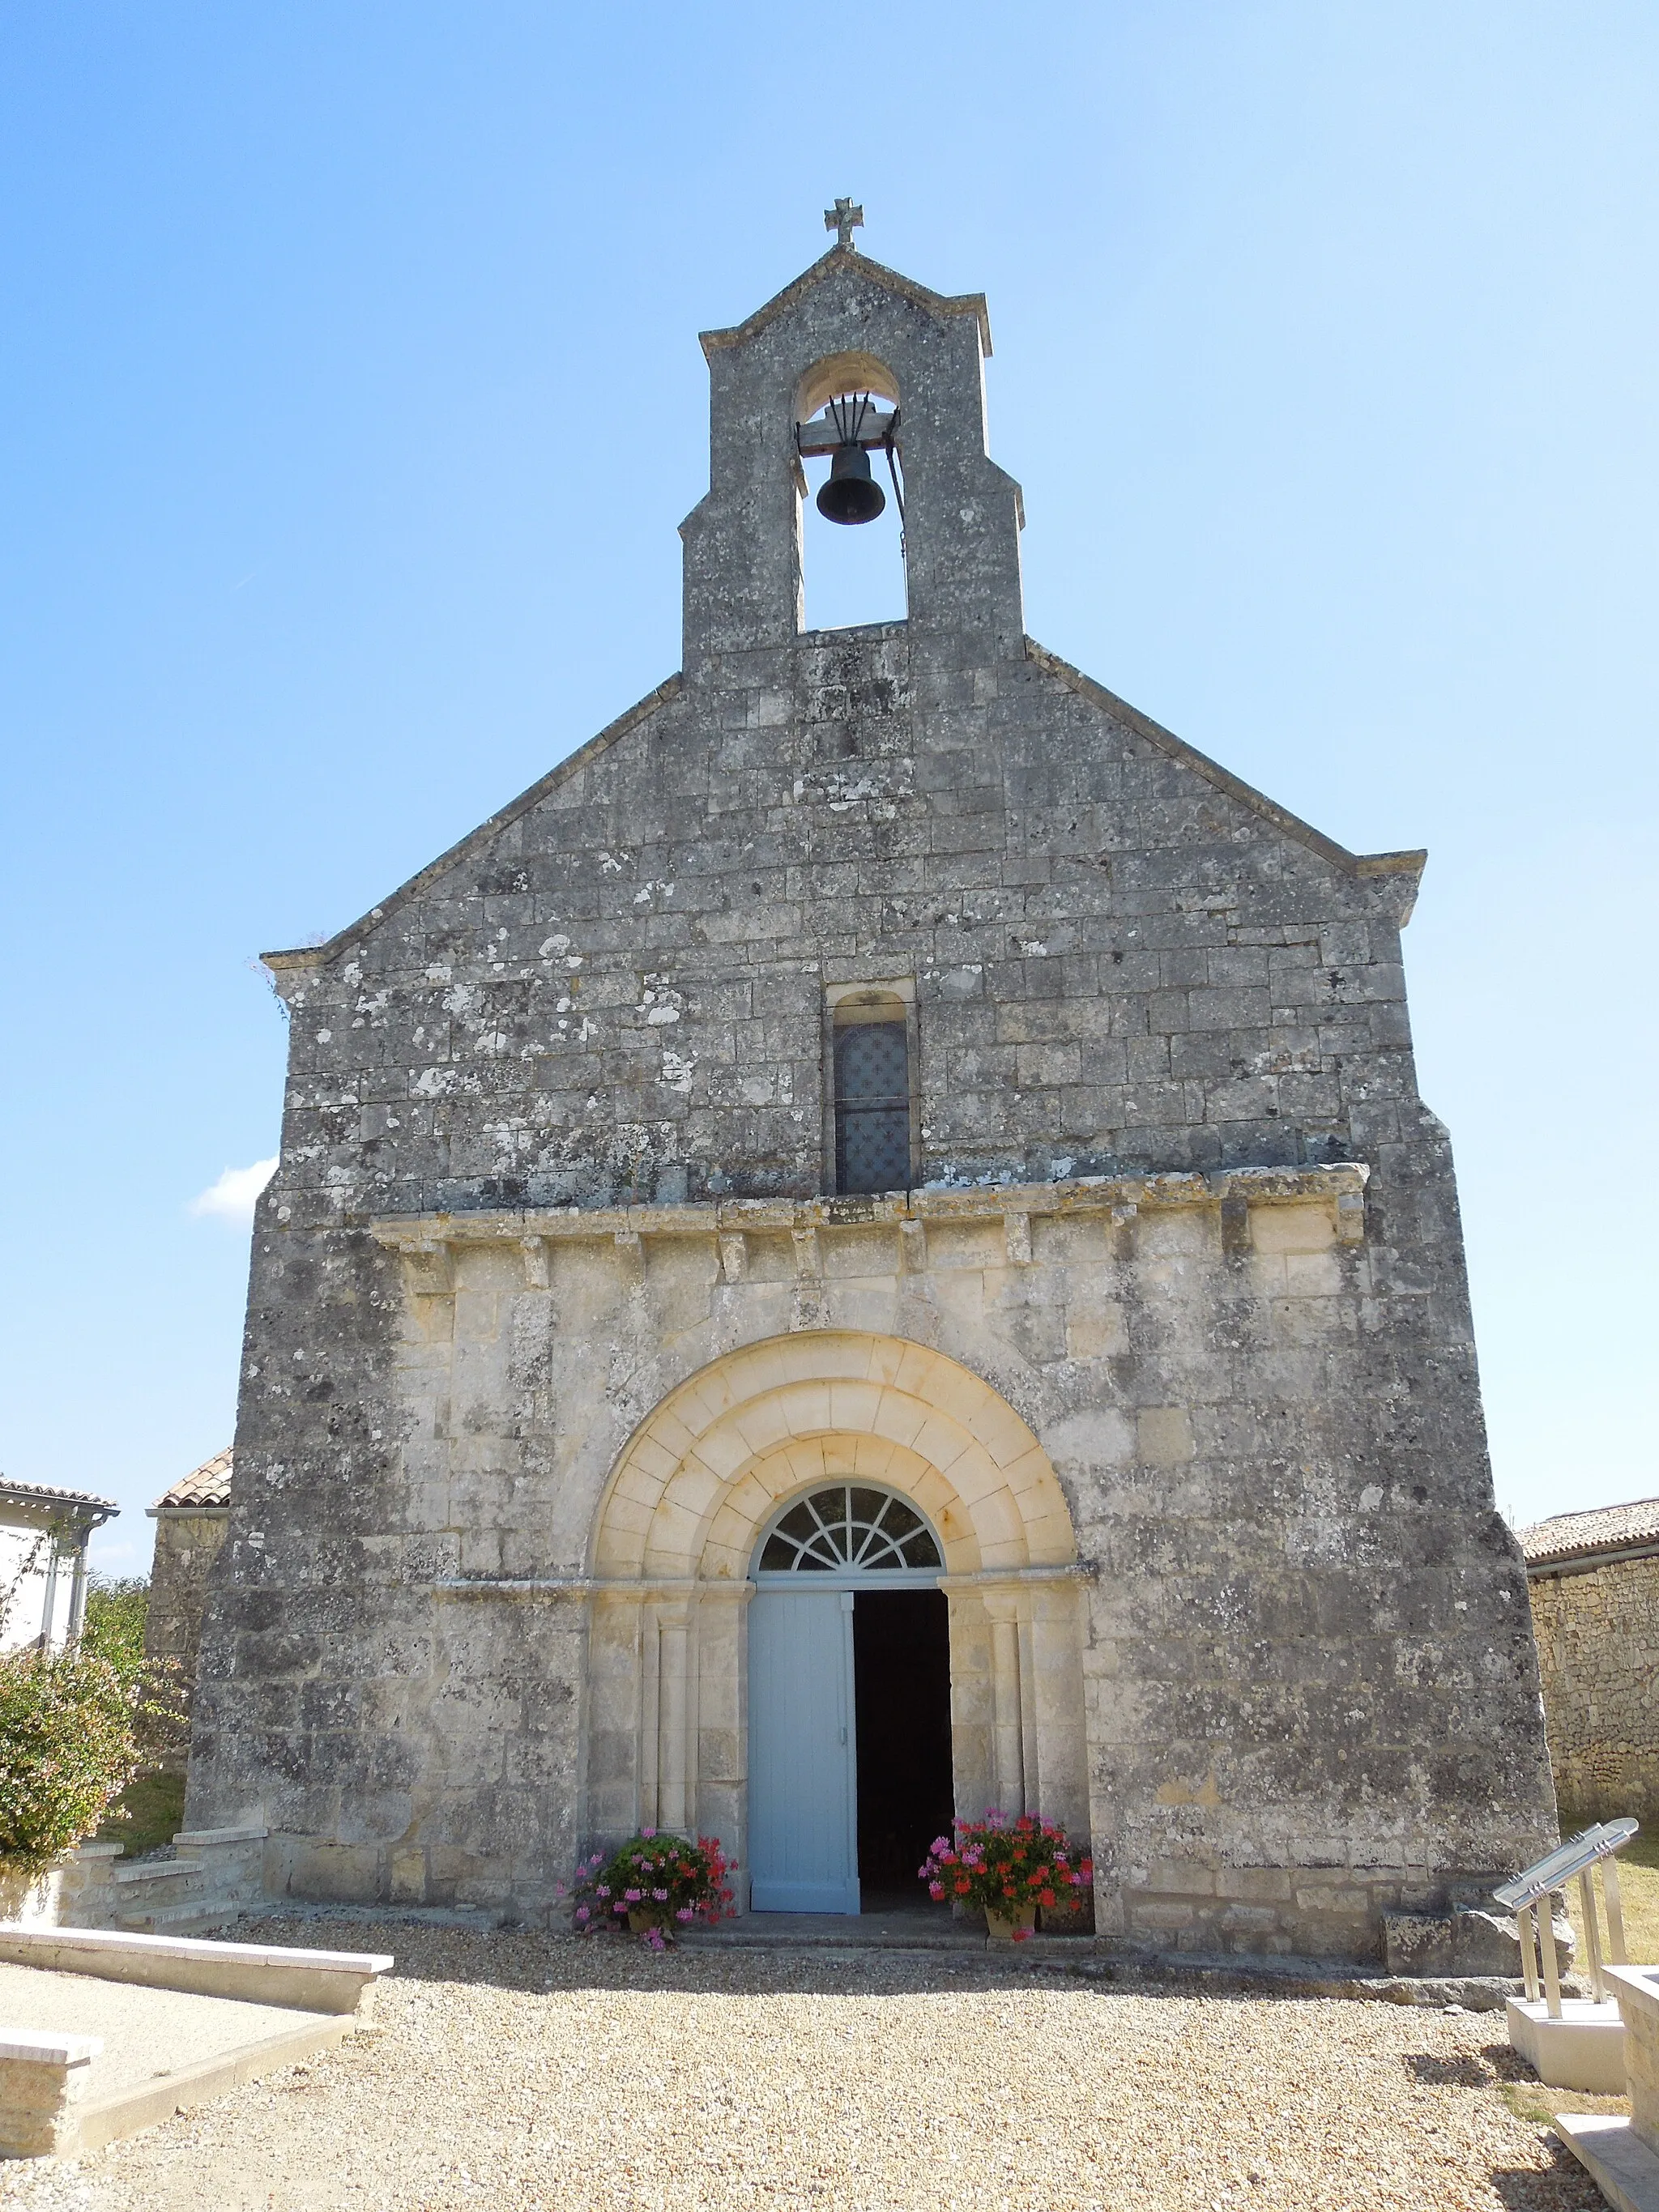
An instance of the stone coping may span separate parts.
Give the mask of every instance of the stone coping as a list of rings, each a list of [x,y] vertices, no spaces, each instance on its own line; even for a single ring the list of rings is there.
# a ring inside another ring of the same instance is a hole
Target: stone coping
[[[926,1188],[881,1195],[789,1199],[744,1199],[583,1209],[573,1206],[380,1216],[370,1222],[371,1233],[383,1244],[418,1255],[450,1244],[509,1243],[530,1238],[591,1239],[786,1233],[917,1222],[945,1224],[1021,1215],[1049,1218],[1109,1212],[1127,1220],[1139,1212],[1243,1202],[1246,1206],[1336,1205],[1342,1241],[1357,1241],[1363,1233],[1363,1200],[1370,1168],[1361,1161],[1325,1166],[1249,1168],[1077,1179],[1055,1182]]]
[[[103,2052],[104,2042],[101,2037],[80,2035],[6,2026],[0,2027],[0,2061],[32,2063],[66,2069],[87,2064]]]

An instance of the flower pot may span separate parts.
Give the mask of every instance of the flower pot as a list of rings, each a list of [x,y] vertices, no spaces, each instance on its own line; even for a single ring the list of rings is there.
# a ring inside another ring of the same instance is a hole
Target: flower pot
[[[647,1934],[653,1927],[660,1927],[664,1924],[658,1911],[654,1906],[636,1905],[630,1908],[627,1917],[628,1925],[630,1932],[638,1935]]]
[[[1035,1929],[1036,1908],[1033,1904],[1013,1908],[1008,1915],[998,1914],[988,1907],[985,1915],[988,1939],[992,1943],[1013,1942],[1018,1932],[1029,1936]]]

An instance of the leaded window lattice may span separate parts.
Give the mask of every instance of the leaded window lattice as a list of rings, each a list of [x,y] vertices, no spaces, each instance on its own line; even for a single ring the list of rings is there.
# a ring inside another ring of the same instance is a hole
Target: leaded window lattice
[[[836,1189],[843,1194],[877,1193],[909,1188],[911,1154],[908,1031],[904,1020],[852,1024],[837,1033],[835,1053],[836,1076]]]
[[[943,1565],[937,1543],[923,1520],[906,1502],[890,1492],[854,1484],[838,1484],[817,1490],[792,1507],[767,1539],[759,1564],[762,1571],[801,1572],[913,1569],[939,1570]]]

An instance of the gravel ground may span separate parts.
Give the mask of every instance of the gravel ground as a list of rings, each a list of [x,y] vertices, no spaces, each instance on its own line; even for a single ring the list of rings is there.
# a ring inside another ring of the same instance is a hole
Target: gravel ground
[[[1512,2108],[1499,2083],[1519,2079],[1497,2015],[1432,2012],[1354,2002],[1201,1996],[1117,1986],[957,1954],[707,1951],[656,1958],[622,1942],[313,1922],[244,1929],[247,1937],[395,1952],[399,1970],[381,1986],[376,2025],[343,2046],[76,2162],[0,2167],[0,2205],[54,2212],[444,2212],[452,2208],[826,2208],[927,2212],[1201,2212],[1246,2204],[1266,2212],[1451,2212],[1599,2207],[1598,2195],[1567,2155]]]

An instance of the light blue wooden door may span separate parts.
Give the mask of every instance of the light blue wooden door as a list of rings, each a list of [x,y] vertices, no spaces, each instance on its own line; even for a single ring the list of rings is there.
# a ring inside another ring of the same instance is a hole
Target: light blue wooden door
[[[857,1869],[852,1592],[761,1589],[748,1606],[750,1745],[749,1802],[752,1909],[757,1911],[859,1913],[861,1905]]]

